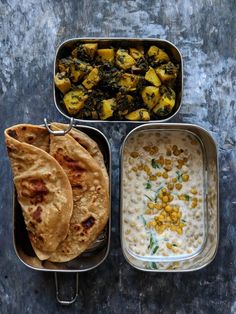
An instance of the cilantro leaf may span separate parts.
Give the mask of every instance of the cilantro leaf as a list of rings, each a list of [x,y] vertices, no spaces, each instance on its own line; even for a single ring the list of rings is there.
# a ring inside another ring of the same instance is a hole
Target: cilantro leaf
[[[154,169],[157,169],[158,168],[159,170],[160,166],[154,158],[151,160],[151,164]]]
[[[152,186],[150,182],[148,181],[146,184],[145,188],[147,189],[151,189]]]

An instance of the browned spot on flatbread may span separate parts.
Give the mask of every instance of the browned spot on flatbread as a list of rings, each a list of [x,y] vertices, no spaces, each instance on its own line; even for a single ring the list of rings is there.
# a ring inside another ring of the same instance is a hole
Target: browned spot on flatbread
[[[21,182],[21,194],[22,196],[30,198],[32,204],[36,204],[41,202],[43,201],[45,197],[49,192],[44,181],[41,179],[23,179]]]
[[[37,206],[36,210],[32,213],[32,218],[38,223],[39,223],[43,220],[41,218],[42,208],[41,206]]]
[[[9,128],[8,133],[9,136],[14,138],[17,139],[17,134],[15,130],[12,130],[10,129]]]
[[[85,172],[85,169],[80,161],[76,161],[70,157],[62,154],[62,149],[59,148],[53,156],[60,164],[63,168],[67,170],[67,174],[72,187],[76,187],[80,189],[81,189],[83,188],[82,181],[83,183],[82,176]]]
[[[95,218],[92,216],[90,216],[90,217],[83,221],[82,224],[83,228],[86,230],[90,229],[95,223]]]

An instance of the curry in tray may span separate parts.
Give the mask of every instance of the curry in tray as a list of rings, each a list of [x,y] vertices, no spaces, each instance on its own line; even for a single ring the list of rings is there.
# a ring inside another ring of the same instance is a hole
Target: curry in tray
[[[176,83],[179,73],[179,66],[166,51],[154,45],[146,47],[130,47],[122,48],[116,47],[100,48],[98,43],[81,43],[71,49],[69,55],[58,60],[54,80],[56,87],[60,92],[62,105],[64,105],[69,115],[79,119],[108,120],[158,120],[162,119],[170,114],[175,106],[176,94]]]

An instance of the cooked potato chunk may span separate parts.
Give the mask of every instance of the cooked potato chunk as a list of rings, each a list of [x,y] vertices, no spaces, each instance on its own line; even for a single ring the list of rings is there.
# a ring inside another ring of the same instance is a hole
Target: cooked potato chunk
[[[88,90],[93,88],[98,83],[100,79],[99,75],[99,71],[98,68],[94,68],[88,75],[84,81],[82,82],[83,86],[87,88]]]
[[[161,85],[161,82],[155,71],[152,67],[149,67],[149,70],[147,71],[145,75],[145,79],[155,86],[158,87]]]
[[[116,102],[115,99],[112,98],[112,99],[103,100],[101,103],[101,110],[100,117],[102,120],[106,120],[107,119],[113,115],[113,112],[116,106]]]
[[[124,70],[126,70],[132,67],[136,62],[133,57],[130,56],[126,50],[122,49],[118,49],[116,53],[116,63],[118,67]]]
[[[87,44],[82,44],[77,47],[73,50],[71,54],[73,57],[77,57],[78,55],[79,54],[86,59],[86,56],[90,58],[88,59],[93,59],[97,50],[98,44],[96,43],[89,43]]]
[[[84,106],[85,105],[85,101],[88,99],[88,95],[85,94],[83,90],[74,90],[76,91],[71,91],[66,94],[63,99],[65,105],[69,113],[70,114],[74,115],[80,111]]]
[[[149,58],[158,63],[168,62],[170,59],[167,53],[165,52],[161,49],[155,46],[151,46],[148,51],[147,54]]]
[[[157,74],[161,80],[162,82],[169,81],[176,78],[178,73],[178,67],[177,67],[171,62],[166,63],[168,64],[164,64],[156,68],[155,70]]]
[[[65,77],[64,78],[65,72],[61,72],[63,73],[57,73],[54,77],[54,81],[57,88],[64,94],[69,91],[71,87],[71,83],[69,78]]]
[[[160,91],[162,95],[160,99],[158,104],[153,108],[153,112],[157,114],[158,115],[162,116],[166,115],[171,112],[175,104],[175,98],[176,98],[174,90],[171,89],[171,88],[164,86],[162,86],[160,90]]]
[[[137,84],[139,83],[140,77],[136,75],[127,73],[124,73],[119,80],[118,83],[119,86],[122,87],[128,91],[132,91],[136,90]]]
[[[148,111],[146,109],[142,108],[143,109],[134,110],[136,111],[131,112],[124,117],[128,120],[133,120],[131,121],[138,120],[144,120],[142,121],[150,120],[150,116]]]
[[[144,102],[148,107],[150,109],[151,109],[156,106],[160,98],[160,92],[158,87],[150,86],[146,86],[142,91],[142,98]]]
[[[136,60],[137,60],[144,57],[144,54],[142,52],[135,48],[130,48],[129,51],[130,55]]]
[[[70,67],[70,75],[71,81],[75,83],[77,82],[85,76],[85,74],[89,73],[93,68],[90,65],[83,62],[79,60],[75,59],[74,58],[74,62]]]
[[[109,49],[98,49],[97,51],[98,57],[100,61],[106,63],[104,62],[113,63],[115,54],[113,48]]]

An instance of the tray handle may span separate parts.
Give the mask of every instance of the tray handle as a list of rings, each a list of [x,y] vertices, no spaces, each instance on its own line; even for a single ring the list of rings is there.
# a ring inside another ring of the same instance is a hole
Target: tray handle
[[[58,283],[58,275],[56,271],[54,274],[55,283],[56,295],[56,296],[58,303],[60,303],[62,305],[69,305],[73,304],[76,300],[78,296],[78,289],[79,275],[80,274],[76,273],[75,284],[75,292],[73,297],[69,300],[62,300],[60,297],[60,291]]]
[[[57,136],[62,136],[66,134],[72,129],[74,122],[74,118],[72,118],[74,117],[70,118],[70,122],[68,127],[69,128],[65,130],[55,131],[51,130],[50,125],[47,120],[47,118],[44,118],[44,122],[45,126],[49,132],[50,133]]]

